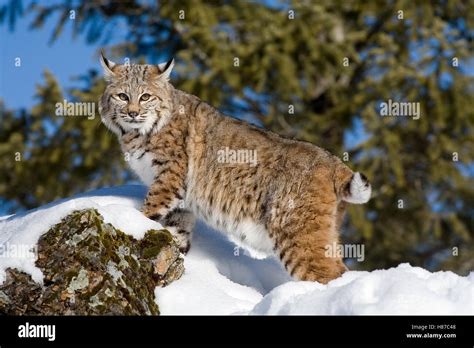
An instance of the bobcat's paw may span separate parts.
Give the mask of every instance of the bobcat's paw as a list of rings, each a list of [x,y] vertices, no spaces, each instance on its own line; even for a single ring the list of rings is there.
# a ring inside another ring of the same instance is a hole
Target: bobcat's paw
[[[164,228],[170,232],[179,249],[181,253],[186,254],[187,254],[191,246],[191,232],[187,231],[183,229],[179,229],[173,226],[164,226]]]
[[[141,212],[148,218],[157,222],[158,222],[164,217],[155,209],[151,209],[144,206],[143,208],[142,206]]]

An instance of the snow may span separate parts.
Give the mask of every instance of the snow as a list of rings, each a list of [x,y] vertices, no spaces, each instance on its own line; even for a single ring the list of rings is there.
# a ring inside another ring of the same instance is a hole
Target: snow
[[[418,267],[413,267],[406,263],[387,270],[378,270],[370,272],[348,272],[338,279],[331,282],[327,285],[305,282],[290,282],[282,285],[273,290],[251,310],[251,314],[317,314],[360,315],[367,314],[376,315],[391,314],[395,315],[414,314],[425,315],[448,314],[474,314],[474,272],[468,277],[461,277],[451,272],[440,272],[432,273]]]
[[[146,191],[145,187],[137,185],[131,185],[114,188],[102,189],[79,195],[72,198],[57,201],[36,209],[2,218],[0,218],[0,262],[0,284],[5,281],[5,270],[9,267],[16,268],[31,274],[33,279],[38,282],[42,282],[43,274],[34,264],[36,257],[33,249],[41,235],[67,215],[73,211],[88,208],[95,208],[102,214],[105,222],[110,223],[120,230],[137,238],[142,238],[148,229],[159,229],[163,227],[158,223],[146,218],[139,210]],[[12,255],[16,257],[7,257]]]
[[[165,315],[188,314],[249,314],[253,315],[332,314],[344,315],[385,314],[474,314],[474,271],[465,277],[449,272],[432,272],[405,264],[386,270],[375,270],[371,272],[351,271],[326,285],[316,283],[295,281],[289,277],[275,258],[255,259],[245,250],[238,247],[221,234],[216,232],[199,222],[195,229],[191,251],[185,258],[185,272],[181,279],[164,288],[156,288],[155,295],[161,313]],[[15,267],[28,273],[38,282],[42,282],[42,273],[34,264],[36,255],[29,250],[35,245],[41,235],[73,210],[95,207],[103,216],[104,220],[136,238],[141,238],[149,228],[160,229],[161,225],[143,216],[139,210],[146,192],[145,186],[129,185],[120,187],[101,189],[51,203],[37,209],[0,218],[0,285],[5,279],[5,268]],[[29,246],[18,255],[19,246]]]
[[[275,258],[255,259],[251,257],[249,252],[239,248],[222,235],[199,223],[196,227],[194,232],[191,250],[185,258],[185,273],[179,281],[175,282],[164,288],[156,289],[155,294],[162,314],[246,314],[263,298],[263,294],[267,293],[277,286],[291,280]]]

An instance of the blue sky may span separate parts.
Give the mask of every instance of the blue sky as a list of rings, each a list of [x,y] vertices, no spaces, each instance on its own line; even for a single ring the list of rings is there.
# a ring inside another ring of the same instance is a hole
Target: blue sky
[[[94,45],[86,44],[84,36],[80,35],[73,39],[71,25],[66,25],[63,33],[54,43],[48,44],[51,34],[56,23],[57,17],[53,17],[46,21],[42,29],[30,30],[29,26],[32,20],[31,15],[17,20],[14,32],[10,31],[7,25],[0,25],[1,44],[0,65],[0,95],[5,101],[7,108],[16,109],[22,107],[29,108],[34,104],[35,84],[43,82],[42,73],[47,68],[58,80],[62,88],[77,86],[77,82],[73,82],[73,77],[79,75],[92,68],[99,69],[100,65],[96,54],[101,44]],[[15,60],[18,56],[21,60],[21,67],[15,67]]]

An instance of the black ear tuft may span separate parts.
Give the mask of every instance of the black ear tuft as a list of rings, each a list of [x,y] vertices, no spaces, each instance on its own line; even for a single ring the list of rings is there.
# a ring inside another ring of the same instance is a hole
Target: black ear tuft
[[[171,65],[172,63],[173,65],[173,59],[169,61],[168,61],[165,66],[163,70],[162,72],[161,70],[162,73],[168,69]]]
[[[113,72],[113,68],[117,64],[111,61],[106,58],[103,52],[103,50],[101,50],[100,57],[100,61],[104,71],[105,78],[108,82],[109,81],[115,76],[115,73]]]
[[[171,59],[171,60],[165,63],[158,64],[158,68],[160,72],[160,77],[164,77],[167,81],[168,80],[172,70],[174,66],[174,59]]]

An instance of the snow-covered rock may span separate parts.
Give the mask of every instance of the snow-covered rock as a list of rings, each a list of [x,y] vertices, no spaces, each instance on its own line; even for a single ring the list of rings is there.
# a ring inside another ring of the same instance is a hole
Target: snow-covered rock
[[[466,278],[447,271],[432,273],[420,268],[402,264],[395,268],[369,272],[351,271],[326,285],[308,282],[298,282],[291,279],[274,257],[261,260],[252,258],[248,252],[238,248],[224,236],[199,223],[195,229],[191,251],[184,259],[185,273],[181,278],[164,288],[155,288],[155,297],[162,314],[348,314],[474,314],[474,271]],[[147,230],[163,228],[159,224],[146,218],[139,212],[146,190],[145,186],[125,186],[98,190],[55,202],[28,212],[0,218],[0,285],[5,279],[5,271],[9,266],[30,273],[35,281],[41,282],[43,278],[41,271],[35,266],[35,254],[22,252],[21,257],[12,257],[19,245],[34,246],[42,234],[68,214],[77,209],[96,208],[105,221],[136,238],[142,238]]]
[[[135,185],[103,189],[81,194],[71,198],[63,199],[23,213],[12,215],[4,219],[0,218],[0,284],[5,280],[5,271],[8,267],[15,268],[30,273],[36,282],[42,282],[43,276],[39,269],[34,265],[35,259],[34,252],[27,252],[36,245],[40,236],[55,224],[59,223],[61,219],[73,211],[90,208],[95,208],[103,216],[105,223],[110,223],[115,227],[136,238],[142,238],[146,231],[152,229],[158,230],[163,228],[160,224],[148,219],[139,211],[146,191],[146,187]]]

